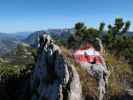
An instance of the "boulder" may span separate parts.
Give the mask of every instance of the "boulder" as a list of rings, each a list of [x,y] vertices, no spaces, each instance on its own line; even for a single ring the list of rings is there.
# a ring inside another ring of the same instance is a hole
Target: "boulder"
[[[109,72],[106,66],[106,64],[104,60],[103,54],[104,48],[103,50],[102,41],[101,43],[100,39],[97,38],[98,42],[99,40],[99,45],[101,49],[100,52],[95,49],[92,45],[88,47],[88,44],[87,47],[80,48],[79,50],[75,51],[74,56],[76,62],[81,65],[82,68],[86,70],[89,74],[97,80],[99,92],[99,100],[103,100],[104,96],[106,92],[106,87],[108,83]]]

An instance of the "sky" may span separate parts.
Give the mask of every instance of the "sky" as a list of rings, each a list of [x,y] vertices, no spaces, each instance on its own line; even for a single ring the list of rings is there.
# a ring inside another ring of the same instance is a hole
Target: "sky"
[[[69,28],[74,27],[74,24],[78,22],[83,22],[89,27],[95,27],[97,28],[100,22],[104,22],[108,25],[109,23],[113,23],[115,18],[118,17],[122,17],[125,21],[130,20],[132,24],[133,24],[133,0],[0,0],[0,32],[16,32],[33,31],[46,29],[57,28]],[[131,30],[133,30],[133,25],[132,25],[130,29]]]

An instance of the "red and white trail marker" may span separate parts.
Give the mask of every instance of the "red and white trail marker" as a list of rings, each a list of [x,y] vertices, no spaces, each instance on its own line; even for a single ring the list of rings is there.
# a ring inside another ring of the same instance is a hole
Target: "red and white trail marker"
[[[80,62],[84,63],[88,63],[99,64],[103,64],[101,57],[101,56],[100,52],[96,51],[94,47],[90,46],[87,45],[87,46],[83,48],[79,48],[81,49],[75,51],[74,56],[75,59],[77,63],[82,63]]]

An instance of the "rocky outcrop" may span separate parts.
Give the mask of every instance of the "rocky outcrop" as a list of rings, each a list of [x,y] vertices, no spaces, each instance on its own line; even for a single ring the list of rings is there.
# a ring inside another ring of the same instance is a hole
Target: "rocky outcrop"
[[[98,85],[99,95],[99,100],[103,100],[104,96],[106,92],[106,88],[108,83],[108,78],[110,73],[107,68],[106,64],[103,57],[104,53],[104,49],[102,43],[102,41],[98,38],[97,38],[100,49],[101,50],[97,51],[94,49],[90,47],[91,48],[81,49],[77,50],[74,54],[76,62],[80,64],[82,68],[86,70],[90,75],[96,79]]]
[[[103,100],[104,96],[106,93],[106,89],[108,82],[109,73],[108,70],[106,70],[102,64],[93,64],[85,63],[81,63],[81,67],[87,71],[90,75],[96,79],[98,85],[99,95],[99,99],[97,100]]]
[[[49,35],[45,34],[41,36],[40,35],[40,39],[38,47],[38,53],[37,62],[35,68],[33,72],[33,76],[31,81],[32,89],[32,100],[82,100],[82,93],[79,76],[74,66],[68,63],[66,59],[64,58],[60,48],[56,45]]]

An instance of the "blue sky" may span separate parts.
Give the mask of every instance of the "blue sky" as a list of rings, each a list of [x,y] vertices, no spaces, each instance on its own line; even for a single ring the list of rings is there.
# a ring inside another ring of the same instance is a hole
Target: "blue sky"
[[[125,20],[129,20],[133,23],[133,0],[0,0],[0,32],[12,32],[27,31],[31,31],[44,29],[53,28],[66,28],[73,27],[75,23],[81,21],[81,22],[85,22],[88,26],[93,27],[98,27],[98,24],[101,22],[109,23],[113,23],[115,17],[121,17]],[[133,30],[133,24],[132,26],[130,30]]]

